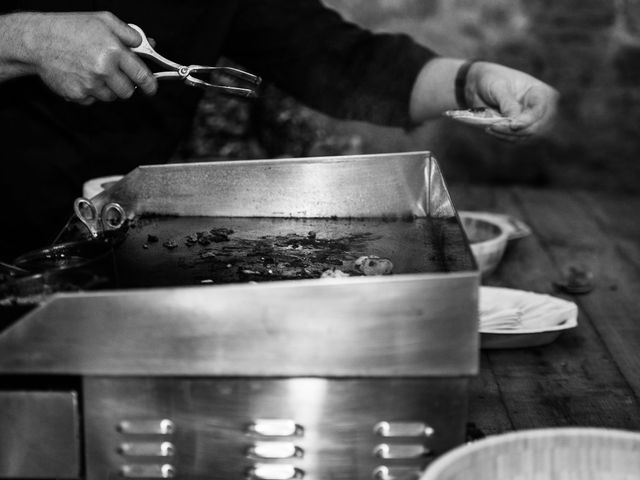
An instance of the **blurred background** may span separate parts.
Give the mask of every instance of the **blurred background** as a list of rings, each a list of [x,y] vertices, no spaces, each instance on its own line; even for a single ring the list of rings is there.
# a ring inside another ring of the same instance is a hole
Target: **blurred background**
[[[525,145],[505,144],[477,130],[446,119],[437,120],[410,132],[355,122],[337,121],[306,108],[268,84],[260,100],[252,104],[211,94],[202,102],[190,136],[177,153],[176,161],[266,158],[430,150],[435,154],[449,183],[517,184],[540,187],[601,189],[632,193],[639,191],[640,179],[640,0],[323,0],[350,20],[377,31],[404,32],[445,56],[486,59],[525,71],[556,87],[562,94],[560,122],[550,138]]]

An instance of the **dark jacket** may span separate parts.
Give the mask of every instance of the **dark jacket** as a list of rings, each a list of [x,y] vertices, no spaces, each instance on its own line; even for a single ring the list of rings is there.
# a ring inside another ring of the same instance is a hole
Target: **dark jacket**
[[[214,65],[220,56],[225,56],[280,87],[308,105],[332,116],[390,125],[407,125],[409,95],[418,70],[434,54],[403,35],[373,34],[345,21],[335,12],[323,6],[319,0],[135,0],[72,0],[53,2],[26,0],[3,2],[3,11],[110,11],[125,22],[138,24],[155,41],[157,50],[166,57],[181,63]],[[0,127],[2,134],[2,151],[0,163],[0,199],[5,206],[0,253],[5,260],[28,249],[42,246],[51,241],[70,216],[73,199],[81,194],[83,182],[93,177],[125,173],[141,164],[166,163],[189,130],[203,91],[175,82],[161,82],[156,97],[148,98],[137,92],[131,100],[94,104],[88,108],[67,102],[49,90],[35,77],[12,80],[0,84]]]

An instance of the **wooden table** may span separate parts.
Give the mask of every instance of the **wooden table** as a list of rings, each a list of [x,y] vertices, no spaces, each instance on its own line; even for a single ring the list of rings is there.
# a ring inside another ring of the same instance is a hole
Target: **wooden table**
[[[487,350],[482,352],[480,375],[472,382],[469,418],[485,435],[514,430],[560,426],[590,426],[640,430],[640,195],[629,196],[583,191],[562,191],[451,185],[449,189],[457,210],[481,210],[512,214],[531,226],[533,234],[510,244],[499,268],[483,284],[553,294],[574,301],[579,307],[578,327],[564,333],[553,343],[542,347],[514,350]],[[588,294],[571,296],[555,291],[552,282],[560,278],[562,270],[570,265],[584,265],[594,273],[596,288]]]

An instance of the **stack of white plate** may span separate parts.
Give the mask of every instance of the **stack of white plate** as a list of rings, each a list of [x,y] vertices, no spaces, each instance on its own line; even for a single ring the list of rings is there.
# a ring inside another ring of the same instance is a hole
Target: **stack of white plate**
[[[481,344],[482,348],[518,348],[543,345],[552,342],[564,331],[577,326],[578,309],[575,303],[559,298],[548,295],[513,289],[492,287],[481,287],[479,298]]]

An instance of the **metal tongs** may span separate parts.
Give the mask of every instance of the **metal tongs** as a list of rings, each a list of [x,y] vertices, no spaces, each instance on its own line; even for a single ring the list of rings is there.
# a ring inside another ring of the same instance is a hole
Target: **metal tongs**
[[[137,31],[140,35],[142,39],[141,44],[137,47],[130,49],[135,53],[141,56],[152,60],[162,66],[171,69],[171,71],[156,72],[152,74],[159,79],[180,79],[190,86],[196,87],[220,89],[227,93],[254,99],[257,95],[254,89],[237,87],[225,85],[217,85],[199,79],[193,76],[192,73],[218,71],[241,80],[243,80],[257,86],[261,83],[261,78],[257,76],[239,69],[231,67],[205,66],[199,65],[181,65],[166,58],[156,52],[149,42],[147,37],[141,28],[133,24],[128,25]]]
[[[120,204],[113,202],[105,204],[99,212],[93,202],[83,197],[79,197],[74,202],[74,213],[89,231],[94,239],[102,236],[106,232],[117,230],[124,225],[126,218],[126,213]]]

